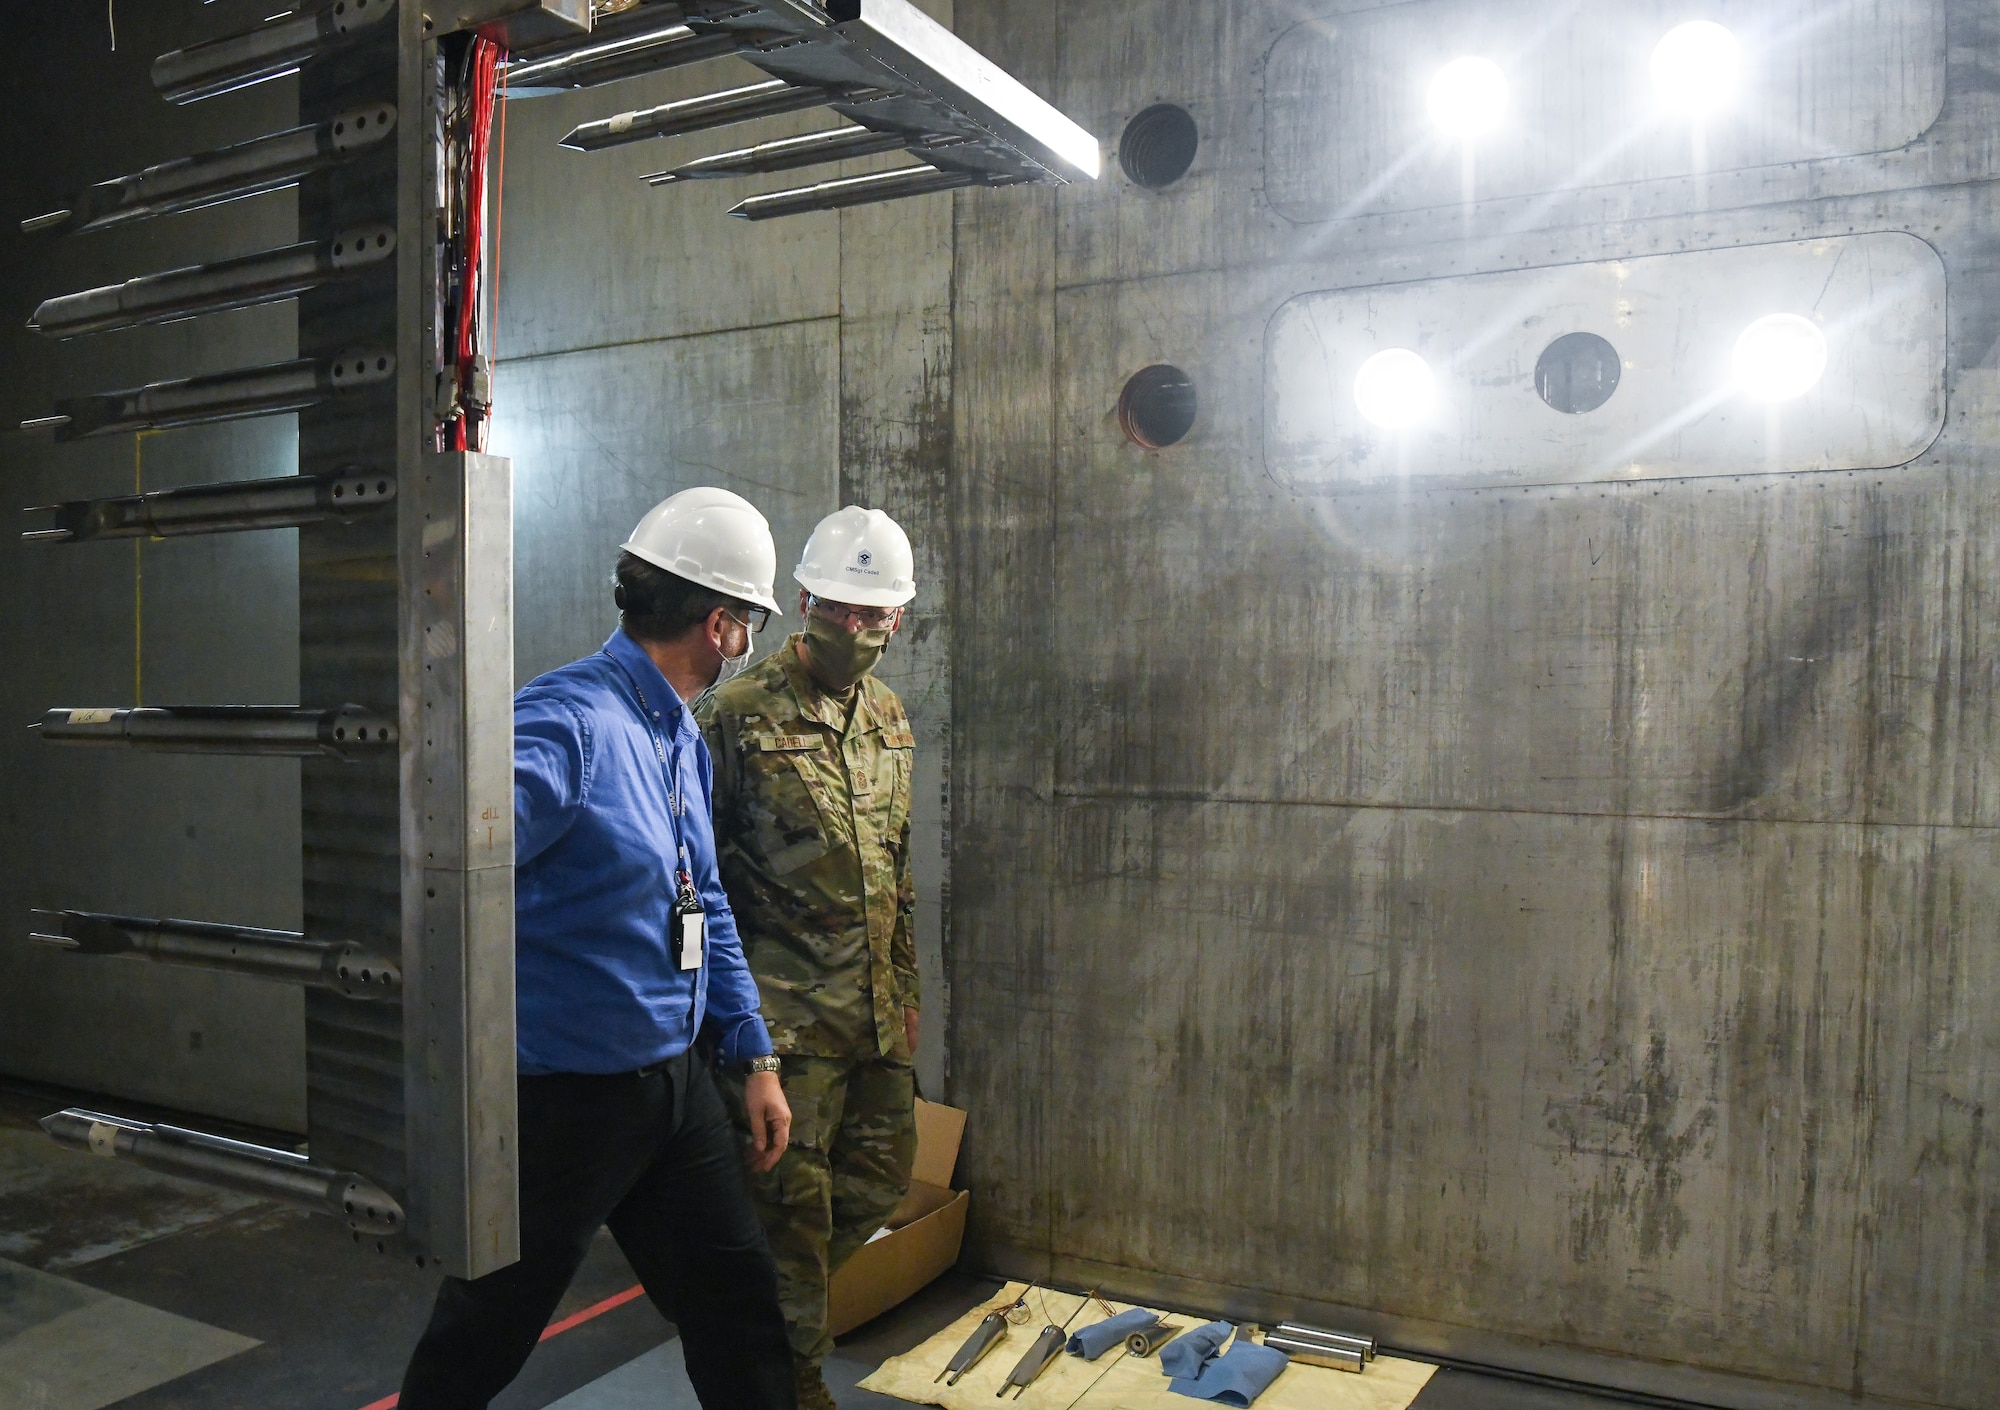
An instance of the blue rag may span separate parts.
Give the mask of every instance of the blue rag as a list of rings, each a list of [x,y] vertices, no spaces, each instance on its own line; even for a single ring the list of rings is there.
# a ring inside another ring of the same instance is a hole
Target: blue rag
[[[1176,1393],[1233,1407],[1248,1407],[1284,1372],[1289,1360],[1284,1352],[1240,1339],[1223,1356],[1205,1363],[1197,1377],[1173,1379],[1168,1389]]]
[[[1123,1343],[1127,1335],[1153,1326],[1158,1319],[1154,1313],[1140,1308],[1134,1308],[1084,1328],[1069,1337],[1066,1346],[1067,1352],[1093,1361],[1105,1351]]]
[[[1162,1373],[1168,1376],[1192,1379],[1200,1375],[1203,1365],[1213,1357],[1234,1332],[1234,1325],[1222,1320],[1190,1330],[1166,1345],[1159,1354]]]

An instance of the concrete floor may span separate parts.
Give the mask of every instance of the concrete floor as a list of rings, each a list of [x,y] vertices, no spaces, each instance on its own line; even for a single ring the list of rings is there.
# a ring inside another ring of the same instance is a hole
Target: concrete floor
[[[356,1249],[332,1221],[55,1147],[35,1126],[36,1118],[64,1104],[92,1104],[75,1094],[0,1085],[0,1410],[93,1410],[113,1404],[132,1410],[385,1410],[435,1291],[434,1276]],[[544,1341],[494,1410],[695,1410],[673,1329],[642,1296],[624,1301]],[[842,1340],[827,1377],[843,1410],[907,1404],[855,1388],[876,1365],[929,1337],[995,1290],[996,1282],[954,1270],[907,1304]],[[1592,1410],[1615,1402],[1446,1369],[1418,1397],[1414,1410]],[[559,1321],[616,1297],[636,1282],[610,1238],[601,1236],[558,1312]],[[142,1112],[119,1102],[119,1111],[171,1120],[174,1114]]]

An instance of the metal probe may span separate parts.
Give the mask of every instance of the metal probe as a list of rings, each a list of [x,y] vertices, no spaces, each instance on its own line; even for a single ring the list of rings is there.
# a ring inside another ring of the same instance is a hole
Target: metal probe
[[[1061,1351],[1067,1339],[1067,1328],[1097,1294],[1094,1289],[1087,1294],[1062,1325],[1047,1324],[996,1393],[996,1398],[1003,1396],[1009,1388],[1016,1388],[1016,1400]]]
[[[1032,1283],[1025,1287],[1019,1297],[1009,1306],[988,1313],[934,1380],[933,1385],[949,1374],[948,1385],[956,1385],[960,1377],[980,1360],[988,1350],[1005,1336],[1008,1324],[1008,1314],[1024,1306],[1027,1294],[1035,1289]]]

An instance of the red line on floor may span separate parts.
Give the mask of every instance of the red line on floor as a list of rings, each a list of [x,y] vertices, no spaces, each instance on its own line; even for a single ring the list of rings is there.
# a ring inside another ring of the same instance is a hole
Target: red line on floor
[[[644,1287],[636,1285],[549,1325],[540,1336],[539,1341],[545,1341],[609,1311],[630,1302],[643,1295]]]
[[[541,1334],[538,1341],[545,1341],[640,1297],[644,1291],[643,1286],[634,1286],[589,1306],[565,1318],[550,1324]],[[392,1394],[365,1406],[360,1410],[393,1410],[398,1405],[399,1394]]]

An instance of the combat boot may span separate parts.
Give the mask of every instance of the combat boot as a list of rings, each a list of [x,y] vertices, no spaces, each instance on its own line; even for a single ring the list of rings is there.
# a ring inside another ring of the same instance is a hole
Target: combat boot
[[[820,1362],[795,1355],[794,1366],[799,1410],[838,1410],[837,1404],[825,1383]]]

